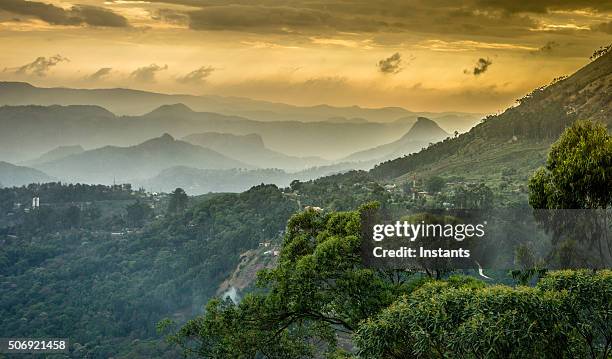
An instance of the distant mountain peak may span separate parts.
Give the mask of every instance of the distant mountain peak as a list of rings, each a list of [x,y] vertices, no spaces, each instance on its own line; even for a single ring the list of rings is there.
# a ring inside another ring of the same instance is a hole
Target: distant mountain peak
[[[158,140],[168,142],[173,142],[175,140],[174,137],[167,133],[164,133],[163,135],[158,138]]]
[[[172,115],[191,114],[195,112],[192,109],[186,105],[182,103],[177,103],[175,104],[169,104],[163,105],[150,112],[149,115]]]
[[[416,140],[414,139],[422,140],[426,140],[435,139],[436,141],[449,135],[448,133],[441,128],[439,126],[436,122],[430,119],[423,117],[418,117],[416,122],[410,129],[402,138],[407,139]]]

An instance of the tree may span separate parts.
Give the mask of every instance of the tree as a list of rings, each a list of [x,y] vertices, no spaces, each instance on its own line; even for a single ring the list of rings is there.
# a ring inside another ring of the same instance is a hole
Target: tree
[[[531,178],[529,182],[529,202],[532,207],[538,209],[560,209],[606,208],[612,204],[612,138],[603,125],[587,121],[577,121],[563,133],[561,137],[552,145],[545,167],[539,169]]]
[[[432,176],[425,181],[425,188],[428,192],[432,193],[436,193],[439,192],[444,188],[445,184],[445,180],[442,178],[438,176]]]
[[[591,56],[590,55],[590,60],[593,61],[605,55],[611,51],[612,49],[612,44],[609,45],[600,47],[599,49],[595,50]]]
[[[176,188],[171,194],[169,203],[168,208],[168,212],[174,214],[181,213],[187,208],[188,200],[188,196],[182,188]]]
[[[132,204],[131,204],[126,207],[127,213],[127,219],[129,224],[133,226],[142,226],[145,220],[151,216],[152,212],[152,208],[148,204],[140,202],[140,200],[138,200]]]
[[[316,349],[331,353],[337,353],[336,332],[350,334],[357,328],[360,322],[389,305],[396,295],[407,292],[407,288],[402,280],[402,274],[393,275],[364,267],[360,254],[360,215],[374,208],[362,207],[361,211],[329,213],[313,211],[305,211],[295,215],[288,222],[286,236],[276,268],[258,272],[258,286],[267,290],[250,293],[238,304],[216,300],[209,303],[206,314],[188,322],[172,339],[197,357],[216,358],[254,358],[259,354],[266,358],[314,357]]]
[[[79,227],[81,222],[81,211],[79,207],[73,205],[71,206],[65,210],[62,216],[62,219],[64,223],[67,228],[72,228]]]
[[[612,343],[612,335],[609,314],[612,307],[612,272],[564,271],[550,273],[534,288],[521,286],[514,288],[500,285],[488,286],[471,278],[453,277],[445,281],[432,281],[403,297],[377,315],[362,323],[355,336],[360,358],[584,358],[608,358]]]
[[[553,235],[556,256],[562,266],[583,266],[608,267],[612,254],[612,248],[607,238],[609,213],[605,210],[612,204],[612,138],[603,125],[587,121],[578,121],[568,128],[552,146],[548,156],[546,166],[537,170],[529,181],[529,203],[533,208],[547,210],[535,212],[536,217]],[[573,211],[569,213],[561,209],[586,209],[590,211]],[[603,209],[603,211],[593,211],[593,209]]]

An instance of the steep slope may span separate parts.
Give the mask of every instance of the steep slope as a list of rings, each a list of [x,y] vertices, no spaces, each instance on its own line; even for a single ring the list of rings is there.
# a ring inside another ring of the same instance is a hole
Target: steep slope
[[[184,137],[183,140],[193,144],[208,148],[243,162],[249,163],[262,168],[279,168],[290,171],[299,170],[314,166],[326,164],[328,161],[322,159],[317,157],[303,157],[289,156],[277,151],[269,150],[264,144],[263,140],[260,135],[256,134],[237,135],[225,133],[207,132],[206,133],[194,134]]]
[[[7,162],[0,161],[0,187],[23,186],[32,183],[50,182],[55,180],[54,178],[38,170],[26,167],[13,165]]]
[[[54,149],[43,154],[37,158],[24,162],[25,165],[32,166],[43,163],[58,160],[75,154],[79,154],[85,151],[82,146],[78,145],[70,145],[66,146],[61,146],[54,148]]]
[[[138,145],[127,147],[119,147],[109,146],[69,156],[62,159],[41,164],[35,167],[64,180],[107,184],[115,181],[127,181],[152,177],[164,169],[174,166],[188,166],[198,168],[218,169],[241,168],[248,168],[252,166],[222,155],[212,150],[177,140],[165,133],[163,136],[149,140]]]
[[[612,53],[608,53],[587,65],[569,77],[555,81],[549,85],[535,90],[520,100],[518,106],[510,108],[500,115],[486,117],[483,122],[468,132],[457,137],[437,143],[420,152],[380,164],[370,172],[380,179],[400,179],[414,175],[428,176],[433,174],[452,175],[488,181],[498,180],[503,173],[516,173],[520,180],[524,180],[539,166],[544,162],[548,147],[568,125],[578,119],[600,121],[612,129]]]
[[[396,141],[367,150],[355,153],[343,159],[345,161],[357,161],[386,160],[403,156],[412,153],[417,152],[431,143],[437,142],[449,136],[449,134],[440,128],[437,123],[429,119],[423,117],[419,117],[416,122],[406,134]]]

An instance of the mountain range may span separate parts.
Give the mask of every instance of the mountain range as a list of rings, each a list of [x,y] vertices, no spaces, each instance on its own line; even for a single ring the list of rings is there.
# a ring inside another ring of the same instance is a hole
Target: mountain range
[[[259,134],[270,150],[281,152],[294,157],[322,157],[327,159],[340,158],[355,152],[395,140],[399,134],[403,134],[413,125],[414,121],[406,120],[387,123],[370,123],[301,122],[293,121],[271,122],[255,121],[240,117],[206,112],[196,112],[182,104],[163,106],[143,116],[116,116],[102,107],[79,105],[61,106],[57,105],[47,106],[29,105],[0,107],[0,158],[12,162],[27,161],[59,146],[77,143],[87,149],[92,149],[107,145],[120,146],[131,146],[164,133],[180,138],[195,133],[211,132],[228,133],[238,135]]]
[[[126,147],[106,146],[98,149],[86,151],[48,162],[36,165],[36,168],[42,171],[65,181],[89,183],[111,183],[115,181],[127,182],[133,180],[153,177],[163,170],[175,166],[187,166],[195,168],[218,169],[243,168],[254,168],[251,165],[238,161],[206,148],[175,139],[167,133],[160,137],[149,140],[137,145]]]
[[[182,103],[199,112],[212,112],[226,115],[243,117],[258,121],[284,121],[317,122],[325,121],[338,122],[391,122],[401,118],[407,118],[412,121],[421,116],[439,120],[440,125],[449,131],[466,131],[484,115],[471,113],[451,112],[434,113],[430,112],[413,112],[399,107],[363,108],[358,106],[340,107],[326,105],[308,106],[298,106],[236,97],[179,95],[165,94],[120,88],[106,89],[40,88],[24,82],[0,82],[0,104],[9,105],[99,105],[119,115],[141,115],[164,105]]]
[[[270,150],[264,144],[264,142],[260,135],[256,134],[236,135],[227,133],[209,132],[204,133],[193,134],[183,137],[184,141],[214,150],[241,161],[262,168],[279,168],[291,171],[303,170],[310,167],[324,165],[330,162],[318,157],[305,157],[289,156],[277,151]]]

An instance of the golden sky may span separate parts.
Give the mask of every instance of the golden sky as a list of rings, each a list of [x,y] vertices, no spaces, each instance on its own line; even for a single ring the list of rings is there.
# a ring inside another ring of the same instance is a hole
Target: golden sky
[[[612,1],[560,0],[526,1],[492,0],[241,0],[137,0],[48,0],[44,1],[0,0],[0,80],[27,81],[38,86],[101,87],[125,87],[172,93],[210,94],[246,97],[302,105],[357,105],[366,107],[401,106],[411,110],[489,112],[502,110],[523,94],[560,76],[569,74],[589,62],[589,55],[598,47],[610,44],[612,37]]]

